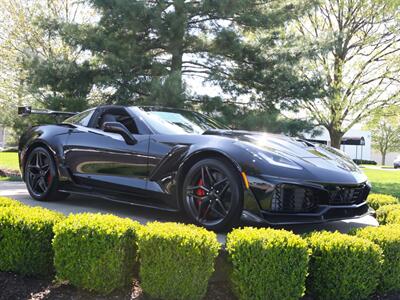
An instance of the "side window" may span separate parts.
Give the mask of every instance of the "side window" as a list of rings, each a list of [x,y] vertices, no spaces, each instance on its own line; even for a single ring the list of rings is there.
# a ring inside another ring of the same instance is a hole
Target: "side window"
[[[135,122],[131,116],[126,113],[126,111],[119,109],[111,109],[104,111],[98,120],[96,126],[95,124],[95,128],[101,129],[102,131],[104,123],[109,122],[118,122],[122,124],[133,134],[139,134],[139,132]]]
[[[68,123],[83,126],[88,126],[90,120],[94,112],[94,109],[90,109],[78,114],[71,117],[65,120],[64,123]]]

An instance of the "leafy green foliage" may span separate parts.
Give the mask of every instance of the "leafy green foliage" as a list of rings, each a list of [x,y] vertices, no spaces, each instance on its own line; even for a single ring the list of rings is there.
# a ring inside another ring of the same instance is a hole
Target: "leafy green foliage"
[[[248,105],[241,105],[234,102],[225,102],[219,97],[210,97],[204,96],[199,98],[200,105],[199,106],[200,110],[206,112],[206,114],[226,125],[234,129],[239,129],[261,131],[267,131],[273,133],[284,133],[293,136],[306,132],[311,132],[318,133],[315,130],[315,124],[308,120],[292,119],[286,118],[281,115],[279,110],[273,107],[266,109],[254,109],[248,108]]]
[[[128,219],[123,219],[112,215],[92,214],[83,214],[71,215],[62,222],[56,225],[54,229],[55,237],[54,235],[53,245],[55,256],[54,262],[57,273],[57,277],[62,280],[67,280],[75,286],[106,294],[129,283],[132,278],[135,263],[137,230],[140,226],[138,223]]]
[[[214,263],[220,247],[215,234],[204,229],[191,225],[187,225],[175,223],[162,223],[154,222],[148,224],[140,231],[138,244],[140,265],[140,277],[143,290],[147,294],[153,297],[167,299],[200,299],[205,295],[209,279],[214,270]]]
[[[400,106],[396,105],[391,106],[382,108],[376,111],[369,119],[366,125],[366,129],[371,132],[372,142],[372,147],[380,152],[382,157],[381,164],[384,165],[386,164],[386,154],[390,152],[394,152],[400,149],[400,116],[398,112]]]
[[[303,294],[305,290],[305,282],[307,271],[309,257],[309,253],[306,242],[298,236],[290,232],[284,230],[246,228],[242,229],[236,229],[227,235],[227,250],[229,254],[229,258],[233,265],[233,270],[231,278],[235,291],[240,299],[299,299]]]
[[[26,275],[49,275],[54,271],[53,264],[53,252],[51,243],[53,236],[53,226],[63,219],[63,215],[49,210],[37,207],[31,208],[31,207],[15,205],[10,201],[2,199],[2,202],[10,207],[1,207],[0,212],[0,270],[5,271],[11,271]]]
[[[385,205],[378,208],[376,212],[376,217],[379,223],[379,224],[384,225],[388,223],[389,223],[388,218],[389,213],[396,211],[400,211],[400,204],[388,204],[390,205]]]
[[[316,97],[313,101],[304,101],[303,106],[318,123],[326,128],[330,135],[331,145],[340,149],[340,143],[344,134],[357,123],[365,119],[375,111],[391,104],[399,104],[400,87],[397,82],[396,75],[398,71],[397,59],[400,49],[397,44],[397,37],[399,33],[399,23],[398,12],[390,8],[386,1],[380,1],[360,0],[356,1],[348,0],[338,1],[322,0],[315,1],[316,5],[314,9],[310,11],[293,26],[299,34],[305,45],[313,45],[316,53],[308,58],[302,61],[299,77],[313,78],[318,77],[323,84],[319,86],[323,90],[320,97]],[[384,32],[377,29],[385,28]]]
[[[400,210],[396,209],[394,210],[389,210],[386,219],[386,223],[389,224],[400,224]]]
[[[22,203],[16,200],[6,197],[0,197],[0,208],[9,207],[13,207],[18,206],[16,207],[23,206],[23,204]]]
[[[383,251],[384,257],[384,262],[383,264],[379,287],[380,292],[387,293],[385,292],[400,291],[400,226],[396,225],[383,225],[385,226],[373,227],[368,227],[361,229],[356,232],[356,236],[369,240],[380,246]]]
[[[85,77],[75,73],[72,78],[67,71],[63,80],[58,82],[60,86],[68,85],[68,90],[72,92],[70,82],[83,77],[82,87],[94,85],[108,91],[103,93],[103,99],[110,103],[124,104],[141,103],[181,107],[188,104],[190,92],[185,84],[186,80],[208,80],[234,97],[245,94],[257,99],[265,109],[282,100],[288,101],[311,94],[315,87],[306,86],[294,73],[293,68],[305,52],[304,48],[294,47],[289,41],[294,40],[283,34],[283,28],[287,22],[304,13],[312,4],[308,1],[299,0],[289,1],[222,0],[218,1],[202,0],[198,1],[168,0],[155,1],[127,0],[116,1],[91,0],[87,1],[99,14],[98,22],[91,24],[78,24],[74,22],[63,22],[56,19],[42,22],[42,27],[46,28],[51,36],[59,36],[70,48],[91,51],[82,65],[90,66],[89,76]],[[49,78],[52,72],[36,73],[34,77]],[[253,36],[256,31],[263,31],[263,38]],[[260,48],[268,49],[270,55],[266,55]],[[55,72],[57,79],[62,77],[57,76],[62,72]]]
[[[312,252],[309,269],[309,276],[307,282],[307,290],[309,294],[317,299],[337,300],[342,299],[364,299],[374,292],[378,284],[381,268],[383,262],[382,251],[378,246],[367,240],[335,232],[315,232],[308,237],[308,242]]]
[[[370,194],[367,199],[369,206],[376,210],[382,206],[392,204],[397,204],[399,203],[398,199],[390,195],[380,194]]]

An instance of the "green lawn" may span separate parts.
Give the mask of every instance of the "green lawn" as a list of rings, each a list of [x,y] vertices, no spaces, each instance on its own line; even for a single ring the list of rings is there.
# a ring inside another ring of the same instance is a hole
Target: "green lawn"
[[[17,171],[19,170],[18,155],[17,153],[13,152],[0,152],[0,169],[14,170]]]
[[[389,194],[399,198],[400,200],[400,170],[384,170],[368,168],[364,168],[363,170],[367,176],[372,185],[372,192],[377,193]]]

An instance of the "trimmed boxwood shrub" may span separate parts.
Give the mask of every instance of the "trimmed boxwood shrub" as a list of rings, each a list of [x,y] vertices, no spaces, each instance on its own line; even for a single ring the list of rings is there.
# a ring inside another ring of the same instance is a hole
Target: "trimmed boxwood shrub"
[[[396,209],[394,210],[389,210],[386,219],[386,224],[400,224],[400,210]]]
[[[3,199],[2,204],[6,203],[11,204],[10,207],[2,207],[0,210],[0,271],[11,271],[26,275],[46,275],[50,274],[54,271],[53,264],[53,252],[52,248],[53,230],[53,226],[64,218],[62,214],[38,207],[31,207],[14,205],[9,201]]]
[[[243,229],[237,229],[228,234],[227,239],[227,250],[233,266],[231,277],[231,281],[235,292],[240,299],[298,299],[304,294],[309,256],[309,252],[306,241],[300,237],[288,231],[265,228],[259,229],[248,227]]]
[[[400,226],[392,225],[386,225],[378,227],[367,227],[356,231],[356,236],[367,239],[379,245],[383,251],[384,256],[384,260],[379,287],[380,292],[388,292],[400,290]]]
[[[82,213],[82,214],[71,215],[54,227],[55,237],[54,235],[53,245],[55,256],[54,262],[58,279],[68,281],[75,286],[105,294],[109,293],[116,289],[127,285],[132,279],[136,255],[136,245],[137,231],[140,226],[138,222],[110,215]]]
[[[146,225],[140,231],[138,243],[139,253],[141,286],[146,294],[156,298],[169,299],[201,299],[205,294],[207,289],[208,281],[214,270],[214,263],[217,256],[220,245],[217,240],[216,234],[205,229],[191,225],[187,225],[175,223],[164,223],[154,222]]]
[[[353,159],[354,162],[358,165],[364,164],[365,165],[377,165],[377,162],[372,160],[365,160],[357,159]]]
[[[376,210],[382,206],[387,205],[393,204],[397,204],[399,203],[397,198],[393,196],[389,195],[381,194],[370,194],[367,199],[369,206]]]
[[[312,234],[307,238],[312,251],[309,268],[309,276],[307,282],[307,290],[310,295],[317,299],[365,299],[376,290],[379,280],[383,260],[382,251],[379,246],[368,240],[336,232],[332,233],[328,232],[317,232]]]
[[[20,202],[16,200],[6,197],[0,197],[0,208],[14,206],[22,206],[24,205]]]
[[[400,210],[400,204],[393,204],[389,205],[381,206],[376,212],[376,217],[379,223],[379,224],[383,225],[387,224],[388,220],[387,221],[388,215],[391,212]]]

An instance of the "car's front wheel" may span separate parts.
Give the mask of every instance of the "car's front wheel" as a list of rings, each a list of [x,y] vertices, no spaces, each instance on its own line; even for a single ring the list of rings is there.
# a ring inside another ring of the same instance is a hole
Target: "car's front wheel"
[[[59,181],[54,160],[48,150],[42,147],[37,147],[31,151],[27,158],[24,170],[24,177],[29,194],[36,200],[43,201],[61,200],[69,195],[58,191],[58,185]]]
[[[237,170],[230,164],[221,159],[210,158],[202,160],[193,165],[187,174],[183,184],[183,205],[187,214],[193,223],[204,227],[208,229],[218,231],[228,229],[238,224],[242,213],[243,205],[243,189],[241,180]]]

